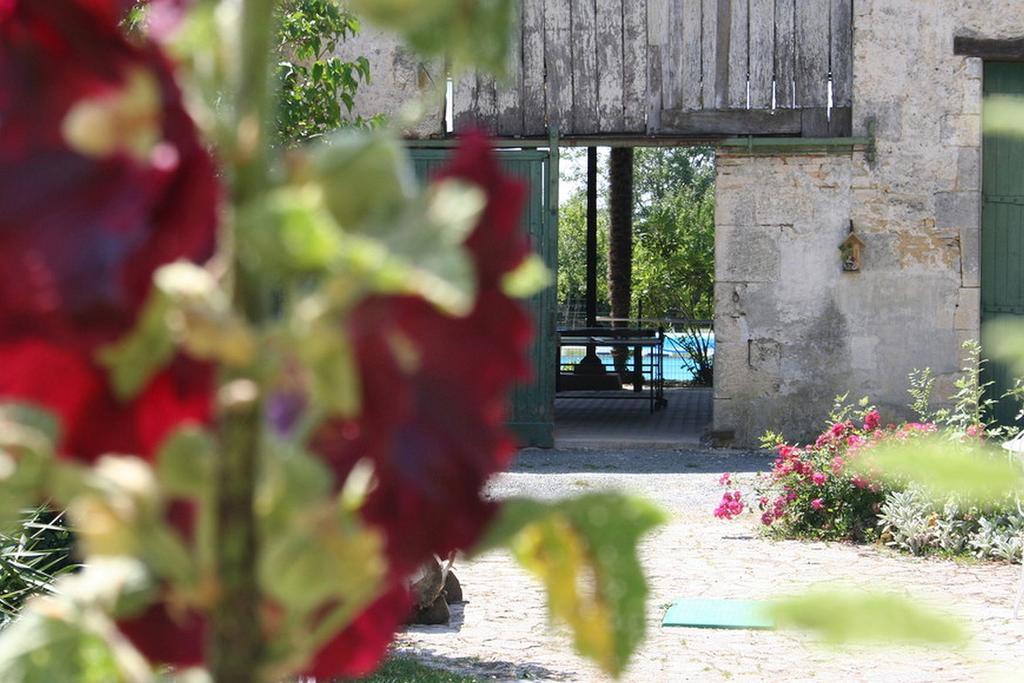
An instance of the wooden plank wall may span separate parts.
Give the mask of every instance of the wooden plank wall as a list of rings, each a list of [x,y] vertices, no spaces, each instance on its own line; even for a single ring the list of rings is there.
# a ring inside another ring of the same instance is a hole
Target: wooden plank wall
[[[849,135],[852,94],[852,0],[522,0],[506,79],[467,74],[455,83],[453,106],[456,128],[474,124],[502,137],[545,136],[549,126],[557,125],[562,136],[785,134],[817,137]]]

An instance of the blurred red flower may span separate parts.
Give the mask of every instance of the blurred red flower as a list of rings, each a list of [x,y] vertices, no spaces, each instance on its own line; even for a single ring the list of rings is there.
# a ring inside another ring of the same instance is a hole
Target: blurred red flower
[[[356,419],[330,421],[315,435],[312,446],[332,467],[340,484],[358,461],[366,457],[374,463],[377,482],[363,507],[363,519],[385,532],[391,578],[397,590],[414,570],[434,555],[472,547],[491,519],[498,505],[482,497],[482,487],[491,476],[506,467],[515,446],[505,427],[506,398],[512,382],[528,375],[525,353],[532,331],[526,311],[502,291],[501,279],[521,264],[529,251],[518,222],[526,187],[503,174],[485,136],[469,134],[439,178],[457,178],[478,185],[487,195],[487,207],[478,225],[466,242],[478,272],[479,294],[473,310],[467,317],[452,317],[421,300],[409,297],[372,297],[361,304],[347,322],[353,340],[362,384],[361,412]],[[362,674],[375,666],[394,630],[383,628],[389,615],[370,610],[359,619],[367,627],[361,633],[381,635],[377,659],[362,659],[366,666],[350,670],[329,665],[341,664],[331,646],[316,660],[318,676]],[[336,647],[349,647],[342,637]]]
[[[209,419],[212,369],[181,358],[152,379],[139,397],[127,403],[115,398],[95,357],[97,349],[129,331],[151,288],[152,275],[159,266],[183,258],[200,261],[212,255],[221,194],[214,163],[184,108],[169,64],[154,45],[126,41],[116,24],[126,3],[113,0],[5,0],[0,3],[0,255],[0,400],[33,401],[56,413],[62,420],[62,453],[90,460],[107,451],[150,455],[170,430],[182,421]]]

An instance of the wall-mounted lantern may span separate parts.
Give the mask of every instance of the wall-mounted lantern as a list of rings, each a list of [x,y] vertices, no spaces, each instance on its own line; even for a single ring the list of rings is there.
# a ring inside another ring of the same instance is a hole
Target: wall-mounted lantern
[[[842,270],[845,272],[860,272],[862,263],[861,256],[864,245],[863,241],[855,234],[854,229],[853,222],[850,220],[850,234],[839,247],[841,255]]]

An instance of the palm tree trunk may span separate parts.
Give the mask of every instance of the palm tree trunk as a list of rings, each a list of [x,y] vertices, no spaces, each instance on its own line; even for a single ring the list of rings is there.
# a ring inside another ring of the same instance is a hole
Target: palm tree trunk
[[[608,279],[612,318],[630,318],[632,272],[633,222],[632,218],[633,200],[633,148],[612,148],[610,160],[610,184],[609,205],[610,211]],[[613,353],[616,370],[623,379],[627,379],[628,348],[616,348]],[[627,326],[629,323],[616,323],[615,326]]]

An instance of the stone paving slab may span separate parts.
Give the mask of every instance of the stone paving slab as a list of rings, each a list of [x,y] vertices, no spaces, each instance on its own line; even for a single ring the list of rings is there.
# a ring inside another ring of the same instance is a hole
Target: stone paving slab
[[[525,495],[552,498],[614,488],[643,495],[666,507],[672,521],[645,541],[640,552],[651,586],[648,614],[648,637],[623,679],[627,681],[954,681],[1021,680],[1020,668],[1024,662],[1024,619],[1013,621],[1011,612],[1019,567],[910,557],[880,547],[770,540],[759,535],[753,516],[731,522],[715,520],[710,514],[722,494],[716,479],[725,471],[737,473],[735,479],[750,484],[756,471],[767,467],[769,460],[762,455],[715,451],[523,451],[513,471],[495,480],[491,490],[495,496]],[[541,588],[503,553],[490,553],[474,561],[456,565],[468,599],[448,627],[414,627],[399,636],[395,648],[435,665],[495,680],[549,680],[604,681],[609,679],[573,653],[567,634],[549,625]],[[784,632],[703,630],[659,627],[664,611],[675,598],[765,599],[829,582],[900,592],[962,616],[975,636],[968,649],[958,652],[919,648],[887,649],[869,648],[825,649],[807,635]]]
[[[711,425],[713,389],[708,388],[679,388],[665,390],[666,406],[651,414],[648,400],[636,400],[633,392],[574,392],[568,395],[558,395],[555,404],[555,432],[556,444],[558,448],[589,447],[634,447],[638,445],[674,447],[699,446],[706,430]]]

